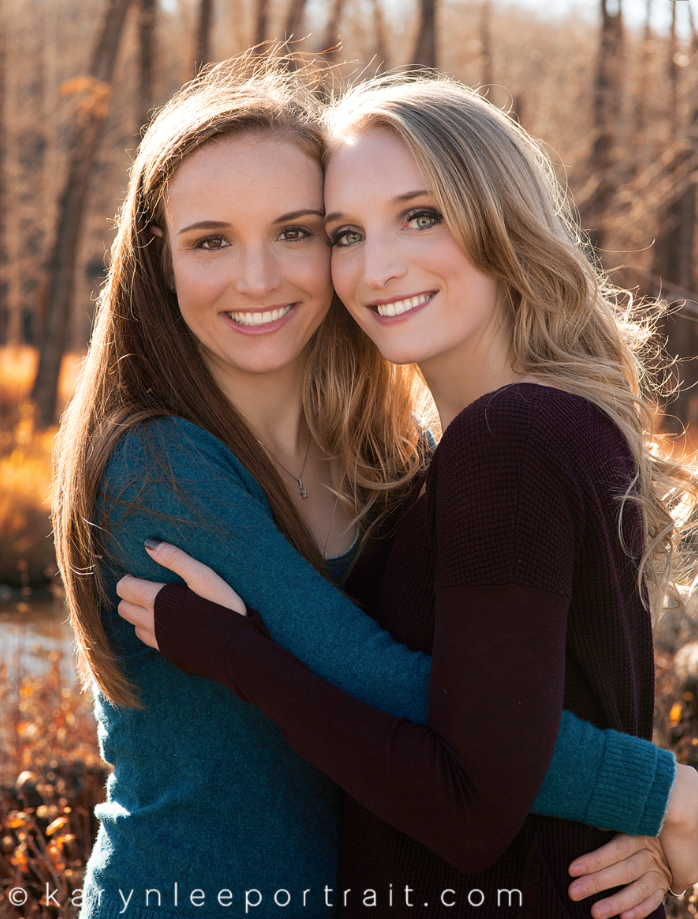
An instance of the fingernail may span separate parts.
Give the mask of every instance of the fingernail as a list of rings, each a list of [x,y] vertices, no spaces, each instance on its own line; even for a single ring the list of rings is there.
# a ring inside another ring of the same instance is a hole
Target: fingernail
[[[147,538],[144,542],[146,549],[153,550],[157,548],[162,544],[163,540],[155,538]]]
[[[580,899],[584,898],[586,890],[584,883],[574,883],[570,889],[570,896],[574,899]]]
[[[607,917],[611,915],[611,910],[607,907],[602,905],[596,904],[596,915],[597,919],[607,919]]]

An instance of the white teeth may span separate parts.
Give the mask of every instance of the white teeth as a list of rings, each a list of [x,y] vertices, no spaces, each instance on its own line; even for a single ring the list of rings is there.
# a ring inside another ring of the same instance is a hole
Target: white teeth
[[[284,316],[291,310],[293,305],[292,304],[285,307],[269,311],[259,312],[228,312],[227,315],[233,321],[241,325],[254,326],[265,324],[276,321]]]
[[[393,316],[405,313],[426,302],[433,296],[433,292],[424,294],[387,304],[377,306],[377,311],[380,316]]]

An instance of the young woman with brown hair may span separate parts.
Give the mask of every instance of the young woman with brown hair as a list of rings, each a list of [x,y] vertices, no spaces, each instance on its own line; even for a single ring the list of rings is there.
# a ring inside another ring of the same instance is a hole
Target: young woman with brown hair
[[[166,657],[192,673],[216,678],[278,722],[290,745],[348,790],[340,886],[349,915],[500,915],[500,892],[520,891],[522,916],[589,916],[589,906],[567,899],[568,864],[583,852],[607,841],[606,833],[566,821],[527,816],[550,761],[563,703],[599,726],[650,737],[652,705],[652,648],[647,587],[657,604],[672,581],[680,532],[678,506],[694,506],[693,473],[654,454],[648,409],[639,395],[638,329],[619,313],[610,290],[585,255],[544,154],[511,120],[465,88],[443,80],[361,87],[343,99],[331,114],[330,157],[326,193],[335,285],[355,321],[389,359],[399,365],[419,364],[438,407],[445,433],[425,476],[416,483],[391,550],[375,614],[379,623],[415,650],[433,654],[428,727],[382,711],[312,671],[272,642],[257,616],[237,617],[174,586],[143,585],[128,577],[120,584],[121,612],[154,645],[152,607],[155,602],[157,639]],[[236,609],[237,602],[220,580],[156,540],[150,547],[153,558],[188,576],[189,586]],[[665,832],[676,883],[694,880],[698,833],[688,810],[676,820],[677,837]],[[626,893],[592,907],[597,919],[623,907],[627,919],[655,910],[662,896],[653,890],[634,911]],[[680,770],[681,794],[696,807],[696,774]],[[370,584],[371,558],[358,562],[352,583]],[[256,609],[263,585],[255,582],[245,599]],[[513,743],[514,757],[498,753],[502,736]],[[264,596],[263,617],[273,616],[273,596]],[[309,610],[318,607],[309,587]]]

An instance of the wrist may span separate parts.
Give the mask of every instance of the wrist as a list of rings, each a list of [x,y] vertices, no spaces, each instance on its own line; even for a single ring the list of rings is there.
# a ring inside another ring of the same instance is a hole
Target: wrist
[[[676,771],[676,778],[669,801],[667,811],[662,828],[662,834],[669,831],[680,833],[691,833],[695,831],[696,807],[698,800],[698,772],[690,766],[677,764]]]

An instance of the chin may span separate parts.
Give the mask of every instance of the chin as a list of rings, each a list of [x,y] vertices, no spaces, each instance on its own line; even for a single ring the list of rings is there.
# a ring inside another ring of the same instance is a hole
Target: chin
[[[385,359],[394,364],[402,365],[418,363],[425,358],[424,352],[420,349],[413,347],[392,348],[388,347],[384,349],[378,347]]]

